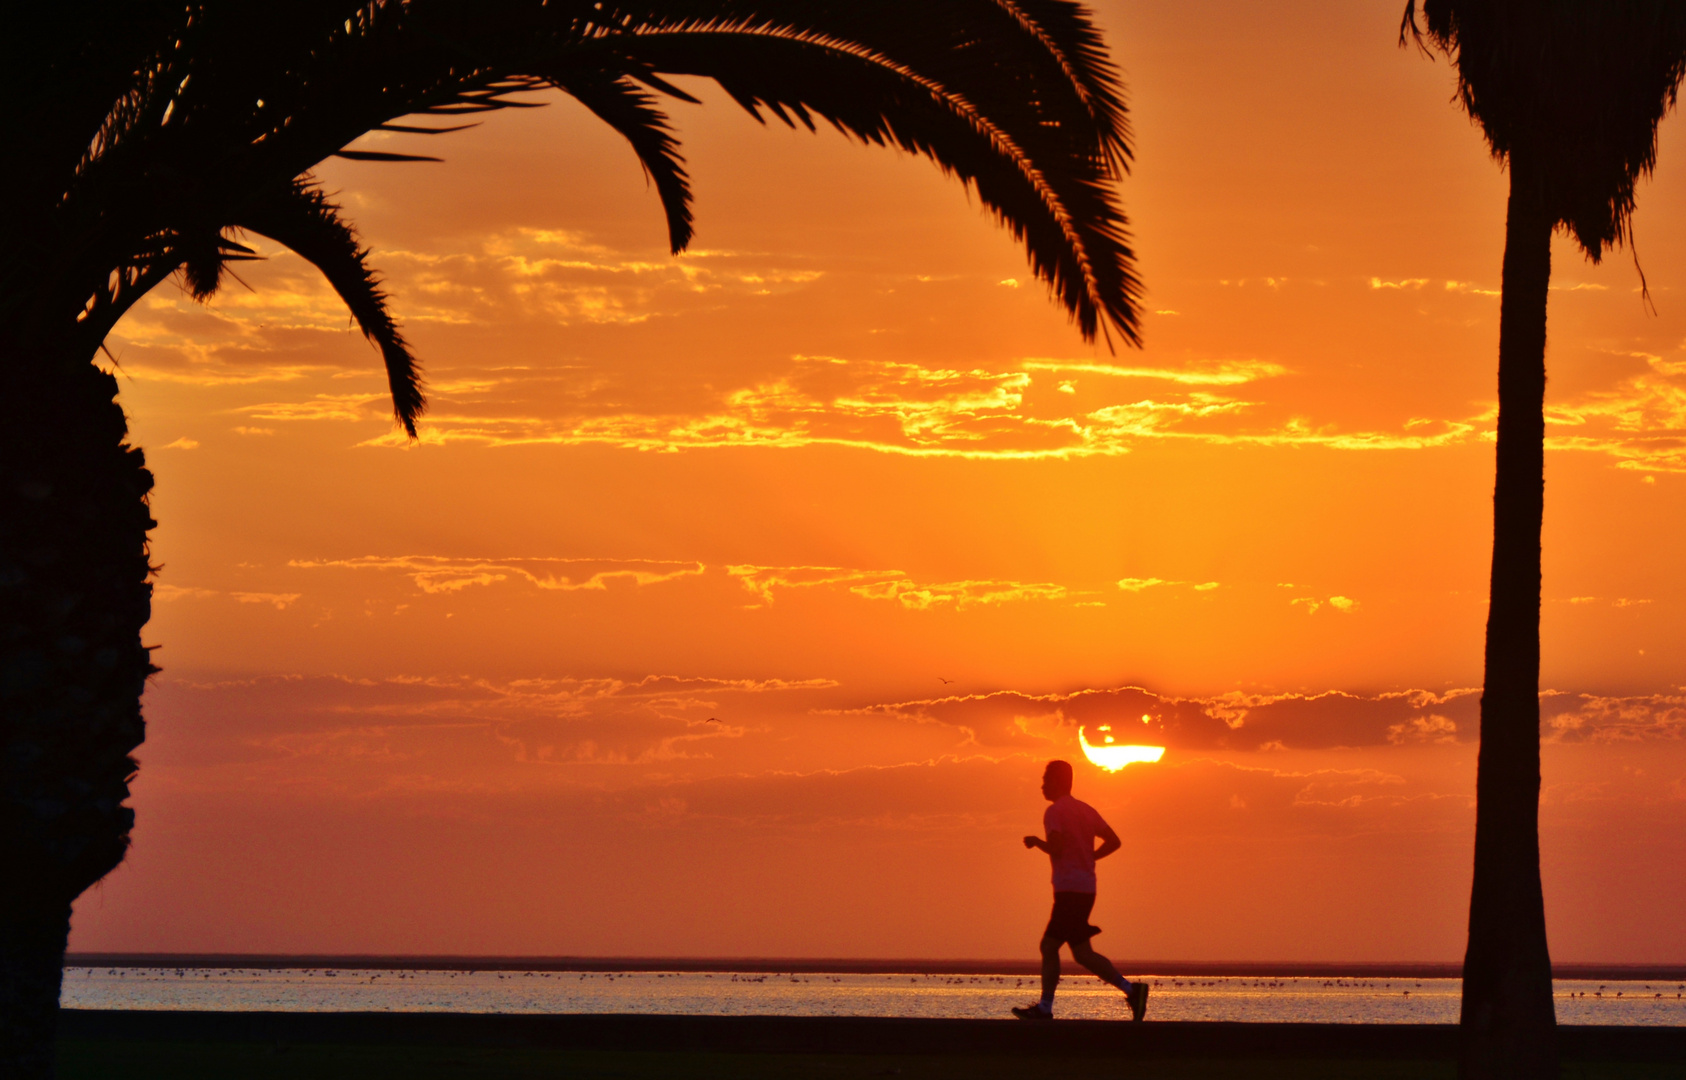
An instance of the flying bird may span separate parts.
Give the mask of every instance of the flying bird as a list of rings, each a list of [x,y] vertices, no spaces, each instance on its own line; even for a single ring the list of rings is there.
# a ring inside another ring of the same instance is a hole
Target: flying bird
[[[711,717],[704,721],[707,723],[711,722],[716,723],[722,722],[717,718]]]
[[[938,677],[940,682],[944,684],[952,684],[955,680],[945,678],[941,677]]]

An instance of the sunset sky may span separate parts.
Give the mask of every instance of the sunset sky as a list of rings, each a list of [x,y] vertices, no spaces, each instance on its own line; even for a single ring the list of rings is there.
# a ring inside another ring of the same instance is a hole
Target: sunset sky
[[[152,682],[130,859],[77,905],[73,950],[879,957],[1031,957],[1047,912],[1047,861],[1017,842],[1041,825],[1041,762],[1080,756],[1079,725],[1168,748],[1163,761],[1108,773],[1080,763],[1075,788],[1119,829],[1124,850],[1101,866],[1097,947],[1118,958],[1448,960],[1462,956],[1472,842],[1476,720],[1489,548],[1499,279],[1507,179],[1456,105],[1448,66],[1396,45],[1400,1],[1112,3],[1096,8],[1129,85],[1137,167],[1123,187],[1147,292],[1142,351],[1085,344],[1033,277],[1013,239],[928,161],[753,121],[710,84],[686,83],[705,104],[671,103],[698,194],[695,248],[670,258],[659,203],[625,142],[562,96],[441,139],[374,135],[358,145],[441,155],[445,164],[328,163],[318,173],[360,226],[432,387],[418,445],[394,429],[378,357],[315,271],[272,246],[208,307],[161,286],[112,335],[125,409],[157,476]],[[1550,305],[1544,608],[1544,873],[1552,951],[1560,961],[1686,960],[1686,130],[1671,116],[1633,225],[1655,315],[1626,249],[1593,266],[1559,237]]]

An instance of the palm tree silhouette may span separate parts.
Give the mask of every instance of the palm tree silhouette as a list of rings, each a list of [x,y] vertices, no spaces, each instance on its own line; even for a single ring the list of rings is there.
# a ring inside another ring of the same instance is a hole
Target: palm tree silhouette
[[[1592,262],[1629,238],[1635,181],[1655,165],[1657,123],[1673,105],[1686,63],[1686,6],[1669,0],[1422,0],[1423,28],[1416,25],[1416,0],[1408,0],[1400,41],[1426,39],[1456,65],[1460,103],[1481,126],[1494,156],[1511,170],[1501,302],[1494,536],[1481,715],[1474,872],[1463,986],[1460,1075],[1464,1077],[1556,1077],[1555,1020],[1539,863],[1538,804],[1540,788],[1539,691],[1546,320],[1552,234],[1564,227]]]
[[[849,136],[928,157],[965,184],[1025,246],[1031,265],[1088,340],[1100,333],[1138,344],[1138,285],[1116,186],[1131,156],[1121,82],[1086,11],[1068,0],[299,0],[278,4],[167,0],[92,0],[88,3],[10,5],[0,45],[0,86],[8,160],[0,187],[0,375],[0,792],[0,1073],[18,1077],[50,1075],[52,1033],[71,901],[123,859],[134,817],[125,803],[144,729],[138,700],[151,667],[139,633],[150,616],[148,469],[128,435],[114,380],[91,363],[110,329],[147,291],[174,275],[197,298],[214,295],[234,262],[255,257],[241,236],[261,234],[295,251],[323,272],[385,362],[397,422],[413,436],[426,402],[418,368],[354,230],[309,172],[322,159],[415,160],[414,156],[346,149],[367,131],[441,134],[481,112],[534,106],[533,91],[562,90],[627,138],[660,196],[675,253],[693,236],[689,177],[657,95],[695,102],[671,76],[711,78],[751,114],[813,129],[822,120]]]

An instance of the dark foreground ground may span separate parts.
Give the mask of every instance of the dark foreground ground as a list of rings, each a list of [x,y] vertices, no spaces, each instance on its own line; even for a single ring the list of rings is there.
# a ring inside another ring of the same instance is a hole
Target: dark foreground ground
[[[59,1069],[64,1080],[239,1077],[243,1080],[497,1078],[620,1078],[624,1080],[784,1080],[896,1076],[916,1080],[1064,1080],[1128,1076],[1133,1080],[1335,1080],[1348,1077],[1405,1080],[1453,1077],[1454,1027],[1434,1025],[1313,1025],[1062,1021],[1046,1024],[1000,1021],[753,1017],[541,1016],[426,1014],[111,1012],[72,1010],[63,1015]],[[1563,1080],[1686,1080],[1686,1028],[1562,1028]]]

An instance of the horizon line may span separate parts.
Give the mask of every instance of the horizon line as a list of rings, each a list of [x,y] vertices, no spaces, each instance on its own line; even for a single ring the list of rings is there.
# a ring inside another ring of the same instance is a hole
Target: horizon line
[[[624,972],[1013,975],[1040,973],[1040,959],[981,959],[708,956],[591,956],[569,955],[355,953],[203,953],[137,952],[66,952],[64,967],[444,970]],[[1156,975],[1261,978],[1462,978],[1462,961],[1349,961],[1120,959],[1119,968]],[[1554,979],[1686,980],[1686,961],[1662,962],[1554,962]]]

